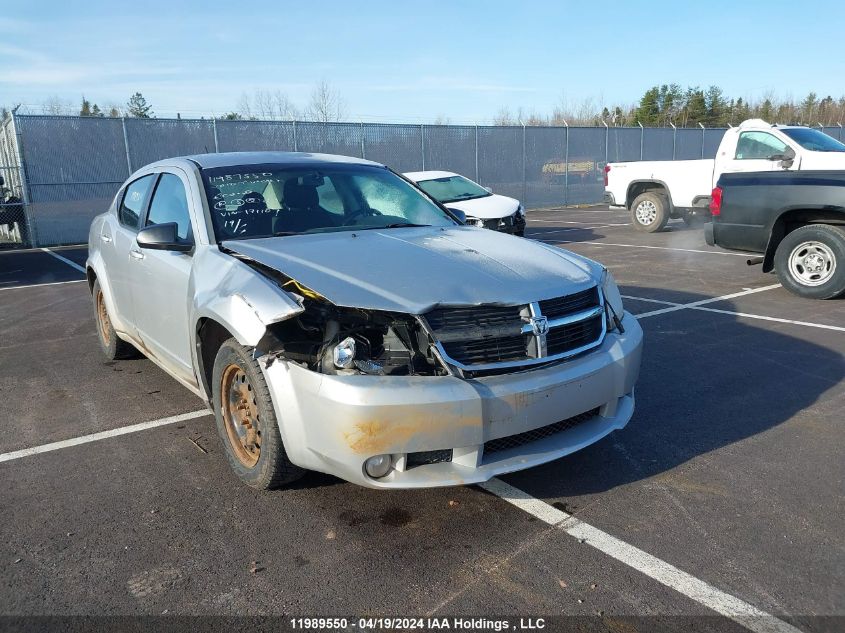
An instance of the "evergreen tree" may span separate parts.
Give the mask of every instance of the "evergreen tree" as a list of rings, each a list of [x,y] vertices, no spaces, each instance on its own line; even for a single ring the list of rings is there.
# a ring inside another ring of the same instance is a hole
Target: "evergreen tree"
[[[645,126],[653,126],[659,123],[660,110],[659,103],[659,88],[655,86],[646,91],[646,92],[640,100],[639,106],[636,111],[636,119]]]
[[[91,116],[91,106],[89,101],[83,95],[82,100],[79,116]]]
[[[92,105],[91,110],[91,116],[99,117],[103,117],[104,115],[96,103]]]
[[[116,106],[111,106],[109,110],[108,116],[112,118],[116,118],[121,117],[120,112]]]
[[[132,95],[127,103],[128,112],[130,116],[138,118],[149,118],[153,115],[152,108],[140,92],[137,92]]]

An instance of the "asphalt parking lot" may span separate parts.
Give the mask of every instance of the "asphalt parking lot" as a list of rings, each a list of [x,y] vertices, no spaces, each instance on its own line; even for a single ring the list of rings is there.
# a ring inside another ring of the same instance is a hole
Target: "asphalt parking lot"
[[[314,473],[287,490],[260,494],[239,484],[226,464],[211,417],[196,398],[146,359],[105,362],[97,345],[89,291],[78,266],[85,263],[84,247],[0,254],[0,382],[5,432],[0,439],[0,538],[0,615],[348,615],[601,616],[609,630],[701,630],[840,631],[845,627],[845,428],[845,301],[811,302],[791,295],[742,256],[706,246],[702,231],[673,222],[664,234],[634,233],[625,213],[595,206],[530,212],[528,236],[581,253],[609,265],[646,335],[635,417],[625,429],[570,457],[478,487],[388,492],[365,489]]]

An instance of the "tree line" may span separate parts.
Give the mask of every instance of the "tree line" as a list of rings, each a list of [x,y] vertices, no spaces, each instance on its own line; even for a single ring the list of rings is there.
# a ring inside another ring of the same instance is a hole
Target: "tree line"
[[[781,99],[771,93],[755,100],[728,97],[720,87],[681,86],[677,84],[663,84],[649,87],[635,104],[629,105],[605,105],[590,98],[575,104],[563,97],[549,114],[502,107],[492,121],[494,125],[563,126],[616,126],[699,127],[724,127],[737,125],[748,118],[760,118],[772,123],[835,126],[845,121],[845,96],[835,99],[831,96],[820,97],[815,91],[798,101],[791,98]],[[342,121],[347,114],[345,101],[339,91],[324,80],[314,86],[307,103],[298,106],[285,92],[257,89],[250,93],[243,93],[235,109],[216,117],[227,120],[307,120],[321,122]],[[53,96],[43,103],[41,109],[43,114],[101,117],[122,117],[150,118],[155,116],[152,106],[141,92],[136,92],[122,105],[111,104],[101,107],[83,96],[79,107]],[[451,119],[441,113],[431,119],[434,125],[448,125]],[[0,108],[0,121],[8,115],[7,108]]]
[[[683,88],[678,84],[663,84],[647,89],[635,105],[597,105],[593,99],[587,99],[575,106],[563,99],[549,114],[526,113],[522,108],[512,112],[509,108],[502,108],[494,120],[495,125],[598,126],[606,125],[613,126],[700,127],[721,127],[734,126],[749,118],[760,118],[772,123],[835,126],[845,121],[845,96],[835,99],[831,96],[820,97],[813,91],[800,101],[778,98],[772,93],[755,100],[728,97],[719,86],[704,87],[690,86]]]

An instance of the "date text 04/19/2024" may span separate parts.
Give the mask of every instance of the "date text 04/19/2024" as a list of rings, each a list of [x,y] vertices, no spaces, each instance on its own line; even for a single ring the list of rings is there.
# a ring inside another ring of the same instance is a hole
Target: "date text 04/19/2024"
[[[419,618],[411,617],[385,617],[381,618],[361,618],[351,620],[347,618],[291,618],[290,622],[292,629],[303,630],[345,630],[356,628],[366,631],[389,630],[456,630],[468,633],[479,631],[540,630],[545,629],[545,620],[541,618],[520,618],[515,622],[505,620],[482,618],[442,617]]]

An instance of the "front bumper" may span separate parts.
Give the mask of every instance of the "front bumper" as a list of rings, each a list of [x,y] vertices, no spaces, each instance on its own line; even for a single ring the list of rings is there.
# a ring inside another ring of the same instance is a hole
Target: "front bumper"
[[[370,488],[413,488],[469,484],[485,481],[494,476],[542,464],[578,450],[625,426],[634,412],[634,385],[639,373],[643,332],[635,319],[627,312],[623,319],[625,333],[609,332],[601,346],[579,357],[552,366],[523,372],[468,380],[453,377],[337,376],[315,373],[288,362],[276,362],[264,370],[271,391],[285,447],[291,461],[304,468],[328,473]],[[552,435],[484,456],[484,442],[521,434],[596,410],[598,414]],[[369,478],[362,467],[367,457],[391,453],[395,468],[382,479]],[[452,450],[452,461],[408,467],[407,453]]]

